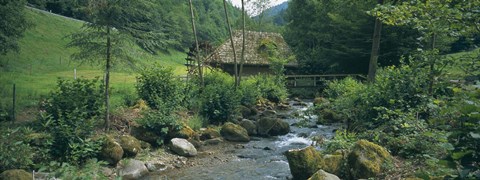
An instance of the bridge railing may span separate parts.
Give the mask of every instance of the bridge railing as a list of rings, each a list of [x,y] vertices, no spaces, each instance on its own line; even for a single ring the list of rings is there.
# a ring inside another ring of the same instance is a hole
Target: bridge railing
[[[286,80],[286,83],[287,87],[293,88],[308,87],[325,87],[328,80],[342,79],[348,77],[352,77],[359,80],[363,80],[362,81],[367,79],[364,75],[360,74],[324,74],[322,75],[287,75],[285,76]]]

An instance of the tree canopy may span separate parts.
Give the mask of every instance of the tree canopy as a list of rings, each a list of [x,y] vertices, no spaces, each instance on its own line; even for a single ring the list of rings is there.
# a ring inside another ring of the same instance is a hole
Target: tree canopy
[[[24,10],[26,2],[25,0],[0,0],[0,54],[6,54],[7,52],[12,50],[17,51],[19,50],[18,41],[22,36],[25,31],[31,24],[26,19]]]

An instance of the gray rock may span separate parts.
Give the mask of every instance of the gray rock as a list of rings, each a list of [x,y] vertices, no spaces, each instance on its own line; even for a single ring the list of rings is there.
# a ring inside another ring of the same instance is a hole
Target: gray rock
[[[159,172],[164,171],[168,169],[168,167],[164,162],[158,161],[153,161],[145,163],[146,168],[147,166],[148,171],[153,172]]]
[[[317,171],[313,176],[308,179],[309,180],[339,180],[341,179],[336,176],[336,175],[328,173],[323,170],[321,170],[321,169]]]
[[[197,151],[193,144],[191,144],[188,140],[180,138],[173,138],[171,141],[171,150],[181,156],[195,156],[197,155]]]
[[[244,119],[238,124],[247,130],[249,136],[250,135],[256,135],[257,133],[257,128],[256,124],[252,121],[247,119]]]
[[[147,174],[148,172],[148,170],[144,162],[138,160],[132,159],[130,159],[125,161],[126,163],[118,170],[118,174],[122,179],[127,180],[131,180],[138,179]]]

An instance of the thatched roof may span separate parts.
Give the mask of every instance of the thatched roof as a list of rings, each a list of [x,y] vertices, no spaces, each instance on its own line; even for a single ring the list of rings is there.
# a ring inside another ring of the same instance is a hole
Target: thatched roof
[[[266,42],[274,44],[275,48],[278,52],[280,58],[287,59],[293,55],[290,49],[287,44],[279,33],[264,32],[246,31],[245,35],[246,37],[245,64],[248,65],[268,65],[270,64],[268,56],[262,53],[262,49]],[[210,57],[206,61],[207,63],[212,64],[234,64],[233,52],[231,46],[230,38],[227,38],[224,43],[219,46]],[[235,31],[233,35],[234,44],[236,52],[237,62],[239,63],[241,59],[242,43],[242,31]],[[293,60],[286,65],[288,66],[296,66],[297,64],[296,60]]]

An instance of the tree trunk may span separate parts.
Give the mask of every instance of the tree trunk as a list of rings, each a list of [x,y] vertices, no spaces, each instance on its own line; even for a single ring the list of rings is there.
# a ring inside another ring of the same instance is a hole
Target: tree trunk
[[[433,58],[430,61],[430,72],[429,79],[428,92],[431,96],[433,93],[433,89],[435,78],[435,69],[436,57],[432,54],[430,58]],[[432,51],[435,49],[436,39],[436,35],[437,34],[433,33],[431,39],[431,49]]]
[[[202,59],[200,51],[199,46],[195,22],[192,0],[189,0],[189,1],[191,16],[192,29],[194,36],[196,48],[196,52],[195,57],[197,61],[198,68],[200,81],[200,87],[204,87],[203,69],[202,66],[203,66]]]
[[[233,53],[234,64],[234,68],[235,84],[235,88],[237,88],[238,82],[238,64],[236,58],[236,53],[234,44],[232,31],[229,20],[228,15],[226,3],[226,0],[223,0],[225,15],[227,25],[229,32],[231,44],[232,49]]]
[[[381,36],[382,24],[379,18],[376,18],[375,20],[375,24],[373,38],[371,54],[369,65],[368,77],[368,81],[370,82],[374,82],[375,80],[376,73],[378,66],[378,60],[380,44]],[[383,4],[383,0],[378,0],[378,4]]]
[[[238,82],[237,86],[240,86],[243,70],[243,66],[245,61],[245,46],[246,42],[245,37],[245,13],[244,0],[241,0],[242,6],[242,48],[241,57],[239,73],[238,78]]]
[[[111,59],[111,46],[110,27],[108,26],[106,27],[107,35],[107,42],[106,46],[107,49],[106,56],[105,83],[105,103],[106,107],[105,118],[105,123],[104,121],[105,127],[105,131],[108,132],[109,130],[110,125],[109,114],[110,107],[109,98],[109,81],[110,77]]]

